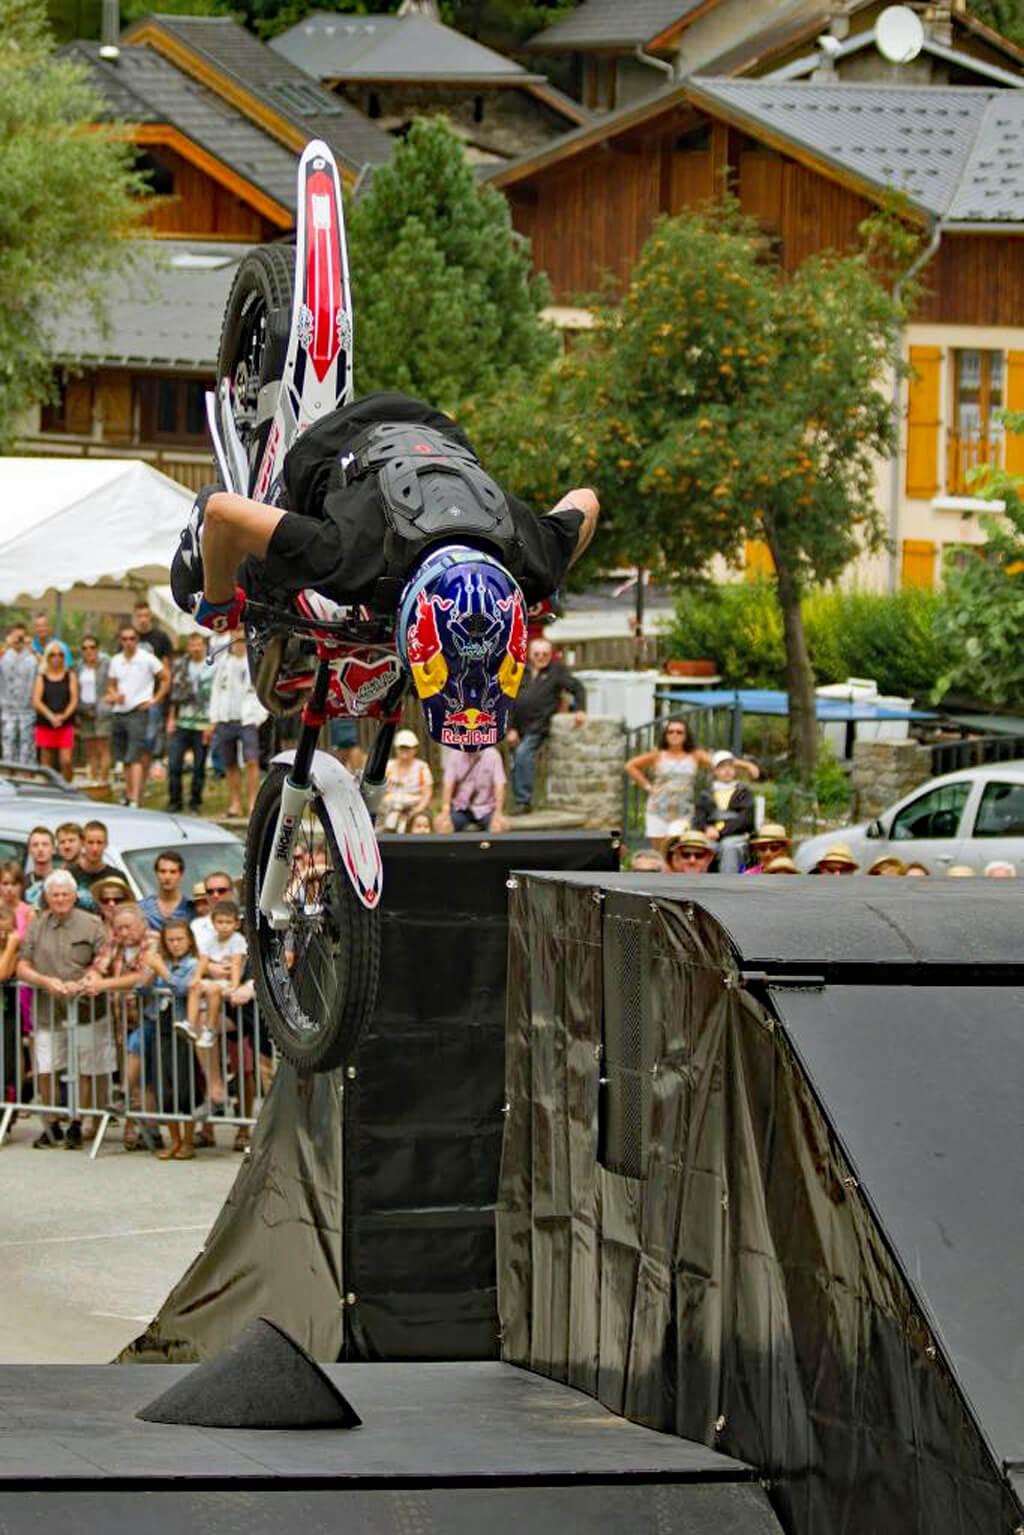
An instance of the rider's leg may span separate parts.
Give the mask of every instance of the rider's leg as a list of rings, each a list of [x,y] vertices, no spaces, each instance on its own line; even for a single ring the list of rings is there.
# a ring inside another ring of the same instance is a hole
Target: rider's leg
[[[246,555],[265,557],[272,535],[285,513],[283,509],[272,508],[231,493],[219,492],[210,497],[206,505],[202,536],[203,550],[204,594],[209,604],[229,603],[235,592],[239,564]]]

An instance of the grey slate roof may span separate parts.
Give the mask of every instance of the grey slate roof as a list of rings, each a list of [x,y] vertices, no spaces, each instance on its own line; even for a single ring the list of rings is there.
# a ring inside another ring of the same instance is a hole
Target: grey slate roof
[[[819,158],[882,187],[894,187],[932,216],[945,217],[953,205],[987,115],[996,97],[1019,100],[1017,91],[991,91],[978,87],[800,84],[696,78],[689,82],[693,99],[718,105],[811,150]],[[1015,216],[1004,211],[1011,203],[993,187],[984,200],[989,211],[979,216],[991,220]]]
[[[568,51],[607,47],[635,47],[643,44],[699,7],[705,0],[584,0],[577,10],[531,37],[525,45],[528,49]]]
[[[95,85],[111,105],[111,113],[128,121],[158,122],[177,127],[185,136],[289,210],[295,209],[297,156],[228,103],[200,84],[148,46],[122,48],[116,63],[99,58],[99,43],[75,42],[65,53],[89,65]]]
[[[348,81],[369,80],[466,81],[520,84],[536,78],[514,62],[449,27],[420,16],[356,15],[334,12],[314,12],[272,40],[269,47],[315,78]]]
[[[166,15],[156,13],[143,19],[158,23],[170,36],[291,123],[306,139],[323,138],[340,162],[358,175],[364,166],[388,163],[394,150],[393,141],[350,105],[312,82],[308,74],[278,52],[264,44],[229,17]]]
[[[947,213],[948,219],[959,221],[1024,221],[1024,94],[1014,89],[991,92],[990,103],[958,187]]]
[[[220,243],[142,240],[134,241],[135,261],[127,276],[109,279],[109,334],[102,334],[87,310],[71,310],[56,317],[52,332],[57,358],[84,364],[215,373],[217,348],[226,300],[240,260],[250,247]]]

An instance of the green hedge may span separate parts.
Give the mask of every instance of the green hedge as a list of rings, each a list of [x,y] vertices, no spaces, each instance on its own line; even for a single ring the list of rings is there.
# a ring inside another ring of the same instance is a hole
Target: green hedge
[[[845,681],[850,676],[873,678],[882,693],[925,700],[950,661],[946,645],[935,636],[935,622],[942,600],[941,593],[909,587],[892,595],[855,592],[816,592],[803,601],[803,614],[811,658],[819,684]],[[670,655],[683,659],[714,658],[725,683],[731,686],[778,688],[784,687],[784,648],[781,615],[771,583],[735,583],[680,594],[669,636]]]

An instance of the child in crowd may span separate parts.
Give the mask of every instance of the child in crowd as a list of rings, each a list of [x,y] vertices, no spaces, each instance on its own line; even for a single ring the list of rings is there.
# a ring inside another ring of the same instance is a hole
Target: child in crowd
[[[180,1021],[180,1015],[186,1014],[189,992],[198,965],[198,949],[189,923],[186,919],[172,919],[164,925],[157,948],[149,957],[155,975],[173,995],[167,999],[179,1020],[159,1020],[165,1024],[159,1031],[162,1065],[163,1107],[168,1112],[190,1112],[193,1106],[189,1089],[188,1055],[183,1062],[176,1050],[177,1035],[165,1026],[167,1021]],[[170,1146],[156,1152],[160,1160],[188,1160],[194,1157],[193,1126],[190,1120],[184,1124],[169,1122]]]
[[[189,988],[186,1029],[202,1056],[203,1069],[208,1081],[211,1108],[215,1115],[224,1113],[225,1088],[220,1053],[216,1047],[219,1041],[221,1008],[225,994],[238,988],[247,951],[246,941],[239,931],[240,912],[236,902],[222,899],[214,904],[210,913],[214,936],[201,941],[198,963]],[[205,1007],[205,1019],[200,1028],[200,1014]]]

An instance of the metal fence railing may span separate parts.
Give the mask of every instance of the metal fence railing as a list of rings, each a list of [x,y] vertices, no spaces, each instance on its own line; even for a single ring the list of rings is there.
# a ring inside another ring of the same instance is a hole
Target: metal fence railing
[[[1002,734],[996,735],[969,737],[960,740],[935,743],[930,747],[932,774],[937,776],[971,767],[1024,759],[1024,736]]]
[[[204,1050],[180,1027],[180,1005],[173,992],[163,987],[145,987],[123,998],[107,993],[66,998],[11,980],[0,986],[0,1077],[4,1093],[0,1108],[0,1148],[18,1115],[35,1115],[40,1126],[86,1126],[91,1156],[96,1157],[112,1124],[121,1124],[125,1134],[156,1150],[160,1125],[188,1126],[204,1120],[240,1128],[253,1126],[273,1069],[272,1049],[253,1000],[225,1008],[211,1048]]]

